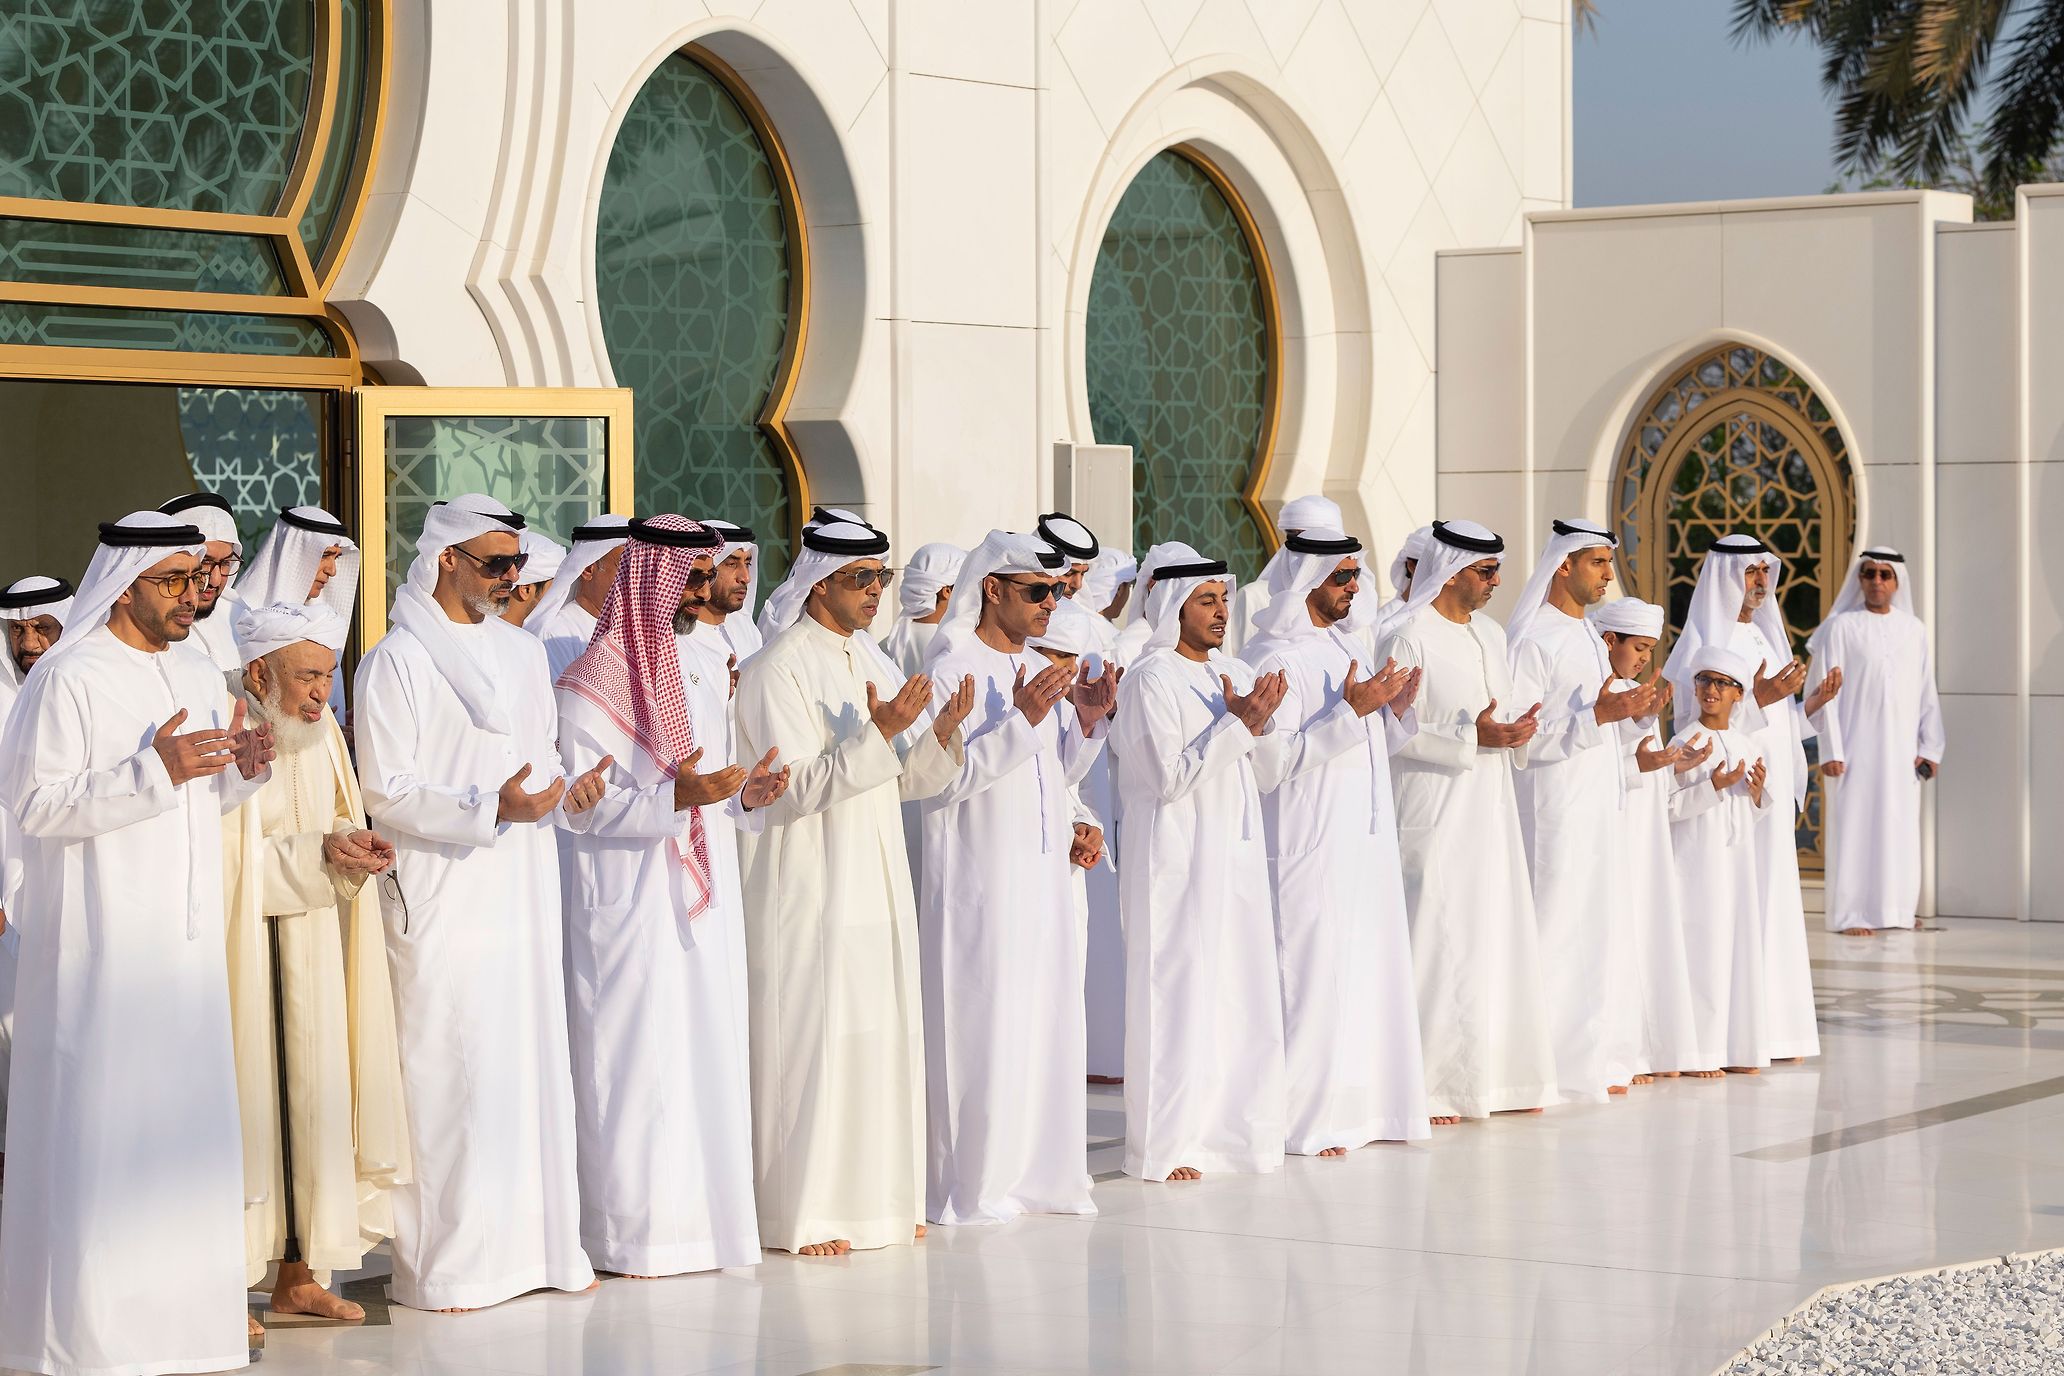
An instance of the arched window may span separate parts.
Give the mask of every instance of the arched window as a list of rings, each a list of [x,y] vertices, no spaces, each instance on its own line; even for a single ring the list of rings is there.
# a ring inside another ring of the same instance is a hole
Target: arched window
[[[1806,638],[1824,617],[1840,585],[1857,539],[1855,489],[1846,440],[1825,403],[1783,360],[1750,345],[1730,342],[1697,356],[1644,403],[1623,450],[1612,494],[1623,583],[1633,594],[1667,607],[1672,628],[1684,624],[1701,559],[1715,539],[1737,530],[1761,538],[1784,562],[1779,602],[1795,650],[1803,653]],[[1801,861],[1817,868],[1820,856],[1820,792],[1817,772],[1800,827]]]
[[[693,46],[666,59],[634,98],[611,152],[600,201],[596,253],[598,305],[615,381],[636,391],[637,505],[640,511],[670,511],[749,524],[763,540],[761,586],[786,572],[785,541],[808,508],[803,472],[782,420],[803,327],[805,244],[794,184],[777,138],[745,86],[720,60]]]
[[[1258,504],[1280,412],[1279,314],[1264,247],[1249,213],[1221,172],[1195,149],[1178,145],[1152,157],[1126,189],[1105,231],[1091,281],[1084,334],[1088,395],[1095,441],[1131,445],[1134,455],[1135,544],[1142,550],[1155,542],[1182,539],[1209,557],[1225,558],[1239,577],[1253,578],[1275,546],[1275,531]]]

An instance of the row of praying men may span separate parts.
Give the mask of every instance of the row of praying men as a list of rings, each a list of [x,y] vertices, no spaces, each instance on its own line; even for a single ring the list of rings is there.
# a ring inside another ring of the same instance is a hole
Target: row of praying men
[[[471,494],[430,510],[387,634],[357,669],[354,761],[329,704],[358,567],[345,527],[313,507],[286,511],[248,570],[227,503],[202,494],[107,525],[79,587],[29,578],[0,594],[8,635],[0,756],[0,901],[22,970],[10,1113],[16,1151],[0,1219],[0,1365],[47,1372],[210,1370],[244,1364],[236,1310],[270,1272],[273,1309],[355,1317],[326,1282],[391,1237],[395,1301],[430,1310],[472,1309],[534,1290],[755,1263],[764,1247],[821,1255],[906,1242],[938,1224],[1094,1212],[1080,1123],[1083,1068],[1125,1081],[1128,1173],[1168,1181],[1428,1135],[1430,1123],[1604,1096],[1650,1075],[1744,1070],[1816,1051],[1789,807],[1806,778],[1797,742],[1820,723],[1823,761],[1843,765],[1830,858],[1830,912],[1866,928],[1912,921],[1919,783],[1895,755],[1941,756],[1924,640],[1892,551],[1868,550],[1816,640],[1810,689],[1773,611],[1778,561],[1753,540],[1716,545],[1660,686],[1648,667],[1662,612],[1627,599],[1604,604],[1612,537],[1582,522],[1560,522],[1507,634],[1480,611],[1497,585],[1503,541],[1469,521],[1427,527],[1391,566],[1398,599],[1363,598],[1361,548],[1321,497],[1284,507],[1285,543],[1255,590],[1188,545],[1157,545],[1138,565],[1062,514],[962,551],[927,545],[903,569],[903,618],[883,645],[870,634],[894,577],[887,537],[850,512],[816,512],[788,578],[755,614],[755,537],[721,521],[602,518],[560,552],[499,501]],[[1655,732],[1673,694],[1697,707],[1667,744]]]

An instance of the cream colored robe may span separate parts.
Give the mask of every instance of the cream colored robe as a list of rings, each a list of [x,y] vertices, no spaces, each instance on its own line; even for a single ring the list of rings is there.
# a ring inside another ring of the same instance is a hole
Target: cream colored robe
[[[375,889],[339,876],[324,863],[321,840],[332,831],[364,827],[363,805],[336,721],[326,712],[323,742],[298,754],[280,753],[265,787],[224,826],[226,933],[238,1094],[244,1145],[244,1229],[247,1279],[257,1286],[283,1250],[285,1234],[267,915],[279,922],[299,1238],[304,1260],[318,1273],[359,1267],[370,1245],[394,1233],[389,1187],[409,1179],[409,1161],[392,992]]]

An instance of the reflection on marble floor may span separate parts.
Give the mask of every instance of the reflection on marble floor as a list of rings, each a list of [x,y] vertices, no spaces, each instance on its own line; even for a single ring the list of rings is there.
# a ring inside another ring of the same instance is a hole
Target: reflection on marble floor
[[[590,1296],[538,1296],[461,1317],[393,1310],[391,1327],[274,1333],[262,1368],[269,1376],[384,1371],[535,1374],[883,1372],[1468,1373],[1701,1376],[1824,1283],[2064,1244],[2064,927],[1951,921],[1941,933],[1853,940],[1812,933],[1827,1055],[1819,1062],[1721,1082],[1668,1081],[1617,1103],[1441,1130],[1428,1146],[1363,1149],[1342,1160],[1297,1160],[1270,1178],[1219,1177],[1189,1186],[1148,1185],[1116,1175],[1124,1122],[1118,1092],[1088,1091],[1086,1126],[1100,1219],[1028,1219],[1003,1228],[940,1228],[918,1247],[820,1261],[771,1256],[756,1269],[652,1282],[611,1280]]]

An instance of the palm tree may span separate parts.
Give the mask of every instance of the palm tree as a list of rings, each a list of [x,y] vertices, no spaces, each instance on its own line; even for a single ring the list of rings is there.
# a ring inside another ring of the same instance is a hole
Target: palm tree
[[[1824,87],[1836,98],[1836,157],[1845,173],[1903,184],[1938,184],[1955,176],[1973,106],[1984,109],[1976,139],[1980,192],[1995,205],[2011,205],[2015,185],[2039,175],[2064,131],[2064,0],[1734,0],[1734,34],[1738,40],[1805,36],[1821,50]],[[1991,63],[1997,48],[2002,60],[1996,71]]]
[[[1570,0],[1571,8],[1571,21],[1575,28],[1581,32],[1594,32],[1598,16],[1597,0]]]

